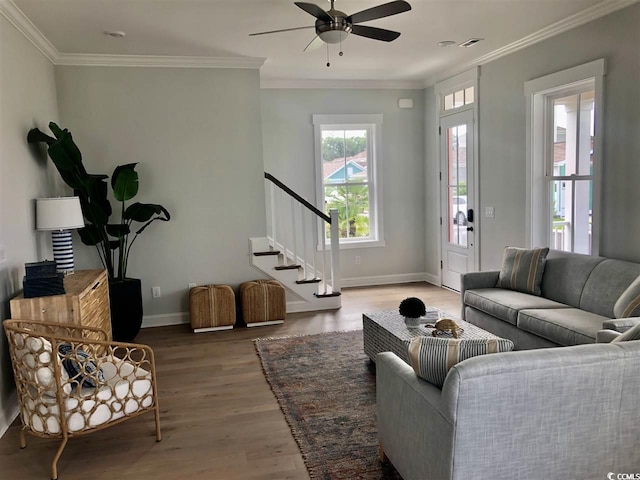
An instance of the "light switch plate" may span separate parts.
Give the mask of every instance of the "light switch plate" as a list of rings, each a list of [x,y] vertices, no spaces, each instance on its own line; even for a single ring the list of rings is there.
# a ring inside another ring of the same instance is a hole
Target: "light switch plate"
[[[486,208],[485,206],[485,216],[489,218],[495,218],[495,207],[491,206],[487,206]]]

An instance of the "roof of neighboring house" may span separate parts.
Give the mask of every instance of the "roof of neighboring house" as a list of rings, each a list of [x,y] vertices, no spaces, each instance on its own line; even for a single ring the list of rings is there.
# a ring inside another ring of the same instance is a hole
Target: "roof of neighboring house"
[[[566,144],[563,140],[562,142],[558,142],[554,143],[554,164],[560,163],[566,161]],[[593,156],[593,151],[594,139],[595,138],[591,137],[591,148],[590,155]]]
[[[367,168],[367,152],[365,151],[350,157],[344,158],[337,158],[331,161],[323,162],[323,178],[325,179],[333,175],[348,164],[355,165],[361,171],[366,172]]]

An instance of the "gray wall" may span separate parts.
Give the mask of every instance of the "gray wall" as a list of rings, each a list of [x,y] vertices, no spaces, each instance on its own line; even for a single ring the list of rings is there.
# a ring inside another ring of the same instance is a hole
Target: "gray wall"
[[[606,58],[607,72],[604,83],[604,139],[602,192],[601,255],[616,258],[640,262],[640,218],[635,209],[640,202],[640,50],[640,5],[637,4],[482,66],[480,81],[480,118],[479,213],[484,213],[484,206],[495,206],[495,218],[481,217],[481,270],[500,268],[504,245],[525,246],[526,184],[526,106],[523,87],[526,81],[601,58]],[[427,258],[438,252],[437,245],[427,238]],[[427,158],[429,166],[437,162],[437,153],[434,149]],[[435,105],[427,106],[427,120],[435,114]]]
[[[10,317],[9,301],[22,287],[22,278],[24,274],[24,263],[52,258],[49,235],[35,232],[34,198],[62,195],[54,170],[44,161],[37,162],[31,155],[27,147],[26,136],[29,130],[34,127],[46,128],[49,121],[56,121],[58,116],[55,88],[54,66],[0,15],[0,244],[6,251],[6,261],[0,264],[0,321]],[[13,377],[4,334],[0,334],[0,433],[4,432],[15,404]]]
[[[262,110],[263,150],[265,170],[271,173],[304,197],[315,203],[316,194],[315,183],[313,114],[383,114],[381,165],[382,170],[384,238],[387,246],[341,250],[341,272],[343,277],[356,283],[367,277],[424,272],[425,265],[424,244],[424,191],[424,92],[420,90],[357,90],[335,89],[262,89]],[[414,109],[398,109],[398,98],[413,98]],[[361,265],[355,265],[355,256],[361,256]]]
[[[132,250],[128,275],[142,279],[145,316],[167,316],[166,321],[175,320],[175,313],[188,311],[187,283],[224,283],[234,286],[258,276],[248,262],[248,237],[265,235],[265,221],[259,78],[258,70],[101,67],[55,67],[61,122],[72,131],[90,172],[111,174],[116,165],[139,161],[140,188],[136,201],[161,204],[170,211],[172,218],[168,223],[156,222],[139,237]],[[77,248],[79,268],[99,266],[99,259],[93,249],[79,244]],[[151,300],[151,286],[161,286],[162,298]]]

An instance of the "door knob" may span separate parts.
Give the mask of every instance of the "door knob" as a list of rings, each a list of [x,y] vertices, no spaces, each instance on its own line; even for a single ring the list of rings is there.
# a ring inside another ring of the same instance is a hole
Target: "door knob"
[[[473,232],[474,230],[473,226],[468,226],[466,230],[470,232]]]

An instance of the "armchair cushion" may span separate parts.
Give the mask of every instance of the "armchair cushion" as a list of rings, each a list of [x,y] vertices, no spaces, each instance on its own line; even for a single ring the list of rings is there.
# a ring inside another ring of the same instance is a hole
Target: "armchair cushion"
[[[104,383],[104,376],[102,370],[97,367],[96,363],[87,352],[77,347],[75,348],[69,343],[63,343],[58,346],[58,351],[63,356],[62,365],[71,380],[72,385],[78,383],[81,387],[95,388],[98,383]]]
[[[466,359],[476,356],[491,353],[513,351],[514,345],[512,341],[505,339],[460,339],[423,336],[412,339],[409,344],[409,358],[416,375],[434,385],[442,387],[448,372],[454,365]]]
[[[640,316],[640,276],[633,281],[617,300],[614,306],[614,314],[616,318],[636,317]]]
[[[545,263],[549,248],[537,248],[529,250],[512,247],[505,247],[502,266],[496,287],[508,289],[541,296],[541,284]]]

